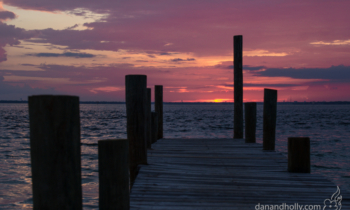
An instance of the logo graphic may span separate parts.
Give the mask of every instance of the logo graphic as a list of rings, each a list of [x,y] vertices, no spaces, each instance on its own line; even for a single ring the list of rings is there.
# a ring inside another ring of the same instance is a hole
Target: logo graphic
[[[340,190],[338,186],[337,187],[337,191],[332,195],[331,199],[325,199],[324,201],[324,205],[325,205],[323,209],[324,210],[341,210],[341,206],[342,196],[340,194]]]

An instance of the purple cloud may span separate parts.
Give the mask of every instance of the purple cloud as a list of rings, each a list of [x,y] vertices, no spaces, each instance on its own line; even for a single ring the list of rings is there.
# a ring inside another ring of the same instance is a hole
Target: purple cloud
[[[35,35],[39,33],[36,31],[27,31],[23,29],[19,28],[16,28],[16,27],[12,25],[8,25],[0,22],[0,63],[1,61],[5,61],[7,60],[6,55],[6,51],[2,48],[8,44],[9,45],[16,45],[21,44],[19,40],[23,40],[31,38],[37,36]]]
[[[87,53],[77,53],[67,52],[65,53],[41,53],[31,54],[27,54],[28,56],[45,57],[66,57],[83,58],[90,58],[95,57],[95,55]]]
[[[26,100],[29,95],[51,94],[62,94],[62,92],[54,90],[56,89],[54,88],[33,88],[27,84],[21,85],[14,85],[16,84],[11,85],[11,83],[4,82],[4,77],[0,75],[0,90],[1,100],[18,100],[21,98],[25,100]]]
[[[0,11],[0,21],[3,21],[9,19],[13,19],[17,16],[12,12],[8,11]]]
[[[171,60],[173,62],[177,62],[190,61],[194,61],[197,59],[191,58],[183,59],[179,58],[176,58]]]
[[[326,68],[298,68],[300,69],[294,68],[268,68],[264,71],[255,72],[254,75],[260,76],[275,77],[288,77],[300,79],[325,79],[337,82],[343,81],[350,82],[350,66],[339,65],[337,66],[333,66]]]
[[[176,0],[124,1],[97,0],[76,1],[66,0],[58,1],[36,0],[3,0],[4,4],[32,10],[49,11],[63,11],[87,18],[92,13],[107,14],[102,20],[84,24],[89,30],[75,30],[77,25],[62,30],[46,29],[38,31],[28,31],[4,24],[0,24],[0,62],[6,60],[6,52],[1,47],[18,44],[22,40],[37,36],[41,39],[29,40],[33,43],[47,43],[51,45],[59,45],[67,51],[87,50],[126,51],[123,62],[132,62],[136,59],[128,59],[130,53],[141,54],[146,53],[151,58],[163,58],[173,63],[172,64],[195,60],[201,68],[178,68],[136,67],[132,65],[118,64],[107,66],[96,62],[92,68],[83,67],[87,65],[80,59],[81,63],[75,66],[51,65],[36,66],[44,71],[8,71],[13,75],[33,77],[51,78],[60,77],[76,83],[55,86],[61,90],[71,90],[73,84],[81,94],[89,95],[89,88],[99,88],[103,85],[110,86],[124,84],[124,74],[137,73],[149,75],[151,83],[163,82],[195,89],[192,83],[196,81],[196,88],[208,84],[215,83],[212,72],[215,68],[215,77],[221,82],[232,77],[232,47],[232,36],[236,34],[244,34],[244,51],[256,52],[256,56],[244,56],[244,68],[246,75],[251,75],[268,77],[280,76],[303,79],[317,78],[341,81],[341,77],[350,78],[348,73],[350,45],[334,46],[322,46],[309,44],[315,42],[330,42],[349,39],[349,28],[345,27],[350,17],[349,8],[349,1],[341,1],[336,4],[332,2],[314,0],[303,2],[289,0],[265,2],[254,0],[241,2],[225,0],[212,1],[204,0],[199,3],[195,1]],[[41,57],[81,57],[94,55],[69,54],[59,53],[27,51],[30,55]],[[270,54],[282,54],[286,56],[260,56],[259,52]],[[140,66],[146,63],[144,58],[137,58]],[[3,18],[12,18],[11,14],[5,13]],[[179,55],[182,53],[191,57],[187,59]],[[160,64],[153,59],[147,63],[154,62],[154,66]],[[254,83],[269,83],[265,79]],[[43,81],[32,82],[33,87]],[[212,67],[204,65],[214,65],[219,63],[223,64]],[[232,96],[232,94],[226,93],[222,97]],[[206,57],[210,58],[209,62],[203,62]],[[334,68],[324,68],[336,64]],[[265,68],[267,71],[257,71]],[[178,75],[177,70],[183,73]],[[291,86],[282,86],[286,89]],[[208,71],[205,75],[202,71]],[[23,65],[23,70],[27,67]],[[294,67],[289,69],[284,67]]]

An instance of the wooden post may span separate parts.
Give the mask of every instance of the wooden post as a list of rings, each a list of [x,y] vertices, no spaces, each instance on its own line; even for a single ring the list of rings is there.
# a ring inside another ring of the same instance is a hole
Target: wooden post
[[[146,134],[147,148],[151,148],[152,141],[151,138],[151,88],[147,88],[147,101],[146,120],[146,127],[147,125]]]
[[[288,140],[288,172],[306,173],[310,173],[310,145],[310,141],[309,137],[289,137]]]
[[[255,143],[256,141],[256,102],[248,102],[250,103],[245,103],[245,142],[248,143]]]
[[[152,143],[155,143],[157,140],[157,135],[158,131],[157,133],[158,127],[158,119],[157,112],[152,112],[151,119],[151,137]]]
[[[242,71],[243,49],[243,40],[242,35],[237,35],[239,36],[234,36],[234,138],[243,138],[243,77]]]
[[[122,210],[129,210],[130,206],[129,189],[130,185],[129,178],[129,143],[127,139],[118,139],[114,140],[102,140],[98,141],[98,156],[99,178],[99,209],[104,210],[108,209],[109,210],[115,209]]]
[[[28,97],[30,129],[30,145],[33,193],[33,209],[73,209],[82,210],[82,204],[81,169],[80,132],[79,97],[70,96],[37,95]]]
[[[146,112],[147,108],[146,103],[146,95],[147,75],[125,75],[126,97],[126,101],[127,123],[127,138],[129,141],[130,172],[130,176],[131,182],[134,182],[137,172],[137,166],[140,164],[147,164],[147,153],[146,130]]]
[[[155,112],[157,112],[158,120],[158,130],[157,139],[159,139],[163,138],[163,86],[161,85],[155,85]]]
[[[275,150],[275,135],[276,125],[277,105],[277,90],[269,89],[264,89],[264,93],[263,122],[263,149],[266,150]]]

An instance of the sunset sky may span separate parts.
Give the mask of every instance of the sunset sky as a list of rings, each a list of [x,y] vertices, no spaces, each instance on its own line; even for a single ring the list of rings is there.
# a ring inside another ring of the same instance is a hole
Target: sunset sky
[[[146,74],[153,94],[155,85],[164,85],[164,101],[169,102],[183,101],[212,102],[233,101],[233,35],[243,35],[243,61],[244,101],[263,101],[263,88],[278,89],[278,101],[350,101],[350,0],[344,0],[204,0],[199,1],[191,0],[62,0],[58,1],[38,0],[2,0],[0,4],[0,100],[27,100],[28,95],[45,94],[78,95],[81,101],[125,101],[125,74]]]

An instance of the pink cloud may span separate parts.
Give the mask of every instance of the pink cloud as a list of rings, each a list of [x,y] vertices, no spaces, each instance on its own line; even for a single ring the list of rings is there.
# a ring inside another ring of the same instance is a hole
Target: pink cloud
[[[61,93],[80,96],[82,100],[91,100],[124,101],[125,97],[124,85],[126,74],[143,74],[147,75],[147,85],[152,88],[156,85],[164,85],[164,101],[211,101],[215,100],[232,101],[233,95],[233,89],[232,82],[233,74],[231,69],[219,67],[193,68],[176,68],[172,70],[159,68],[137,68],[131,65],[122,64],[120,65],[90,67],[92,68],[54,65],[41,65],[37,67],[45,71],[1,71],[6,78],[12,76],[13,78],[20,77],[19,81],[11,81],[12,85],[28,84],[31,88],[44,89],[53,89]],[[279,90],[279,101],[287,100],[291,99],[301,101],[307,101],[324,100],[324,97],[334,100],[350,100],[345,88],[350,88],[349,82],[344,80],[346,73],[346,67],[339,66],[322,69],[311,69],[307,71],[318,71],[323,73],[313,76],[309,73],[300,76],[305,79],[300,78],[299,71],[303,69],[295,69],[295,74],[290,70],[281,75],[288,74],[288,76],[278,80],[272,80],[276,77],[266,77],[259,82],[252,78],[251,71],[259,71],[253,67],[245,67],[254,70],[246,70],[249,72],[244,74],[244,101],[263,101],[263,88],[271,88]],[[336,77],[331,77],[327,81],[319,80],[312,80],[312,78],[323,78],[332,73],[337,68],[339,69]],[[63,79],[67,81],[63,86],[61,83],[55,83],[55,79],[59,81]],[[294,85],[291,77],[296,77],[299,81]]]
[[[88,0],[82,2],[67,0],[58,1],[36,0],[3,0],[5,4],[27,9],[46,11],[69,11],[81,16],[89,15],[83,9],[108,14],[102,21],[84,24],[91,30],[71,30],[75,27],[64,30],[45,29],[36,35],[42,39],[28,40],[34,43],[48,43],[65,46],[70,50],[100,50],[117,51],[121,49],[137,53],[144,52],[149,54],[149,60],[143,59],[138,63],[147,63],[154,57],[173,53],[174,57],[167,58],[169,63],[186,63],[198,61],[200,57],[218,56],[224,66],[232,65],[232,61],[228,61],[227,56],[232,56],[232,35],[243,34],[245,56],[243,60],[244,64],[252,67],[263,66],[270,70],[274,68],[280,71],[290,68],[296,72],[301,69],[319,68],[326,69],[332,66],[350,66],[350,45],[336,45],[334,40],[349,40],[350,28],[346,26],[350,17],[348,10],[350,2],[346,0],[340,1],[282,1],[278,0],[266,1],[255,0],[247,1],[189,1],[185,0],[169,1],[154,0],[148,1],[116,1],[104,0],[100,1]],[[166,101],[187,100],[202,100],[225,99],[232,97],[232,91],[222,88],[232,83],[232,69],[224,69],[219,65],[214,67],[209,65],[204,66],[177,68],[139,67],[125,59],[125,64],[119,64],[104,66],[100,63],[93,68],[86,68],[82,62],[81,66],[46,65],[38,67],[46,71],[30,72],[7,72],[16,75],[47,78],[68,78],[70,84],[54,86],[59,90],[69,92],[75,87],[74,94],[80,94],[87,99],[95,97],[106,97],[123,100],[123,91],[117,91],[124,83],[124,75],[129,74],[148,74],[150,86],[161,83],[173,88],[165,89],[167,93],[165,97]],[[20,40],[32,38],[36,33],[4,24],[0,24],[0,47],[18,44]],[[316,99],[317,89],[322,90],[323,85],[305,81],[304,84],[294,83],[287,87],[282,80],[274,86],[280,90],[286,99],[290,95],[300,95],[301,90],[306,94],[305,99],[313,94]],[[248,86],[246,100],[258,100],[261,96],[263,86],[272,85],[265,82],[267,78],[277,76],[276,72],[272,75],[255,74],[255,85]],[[27,81],[33,87],[44,88],[47,84],[43,81]],[[342,94],[332,94],[337,90],[332,88],[326,97],[332,98],[336,95],[341,99],[350,99]],[[6,52],[0,48],[0,61],[6,61]],[[192,53],[186,58],[177,58],[175,53]],[[346,88],[349,81],[342,83],[341,87]],[[226,83],[219,78],[229,78]],[[332,43],[317,45],[311,43]],[[78,11],[72,11],[78,8],[85,8]],[[4,17],[11,18],[8,12]],[[47,54],[51,52],[36,52]],[[293,77],[289,75],[286,80]]]
[[[271,1],[270,3],[257,1],[251,1],[254,3],[240,3],[233,1],[204,2],[198,3],[186,1],[186,8],[183,1],[164,2],[158,1],[125,3],[106,1],[88,1],[81,5],[77,2],[67,1],[60,2],[11,0],[6,3],[27,8],[47,10],[68,10],[82,7],[95,11],[104,11],[110,13],[105,22],[86,23],[86,26],[93,27],[93,31],[76,32],[44,31],[48,39],[58,44],[66,44],[75,48],[101,49],[116,50],[122,48],[148,50],[161,50],[190,51],[200,54],[227,54],[232,52],[232,34],[245,34],[245,45],[246,49],[273,49],[277,52],[289,51],[293,48],[308,46],[310,42],[317,40],[323,40],[348,38],[344,32],[350,30],[342,27],[349,16],[346,10],[347,2],[343,1],[334,6],[333,2],[321,2],[311,1],[299,3],[288,1]],[[72,35],[71,40],[59,40],[56,36],[67,36]],[[108,44],[99,43],[103,40],[113,42]],[[170,42],[171,46],[163,46]],[[327,13],[333,14],[327,17]],[[82,37],[81,41],[77,37]]]

